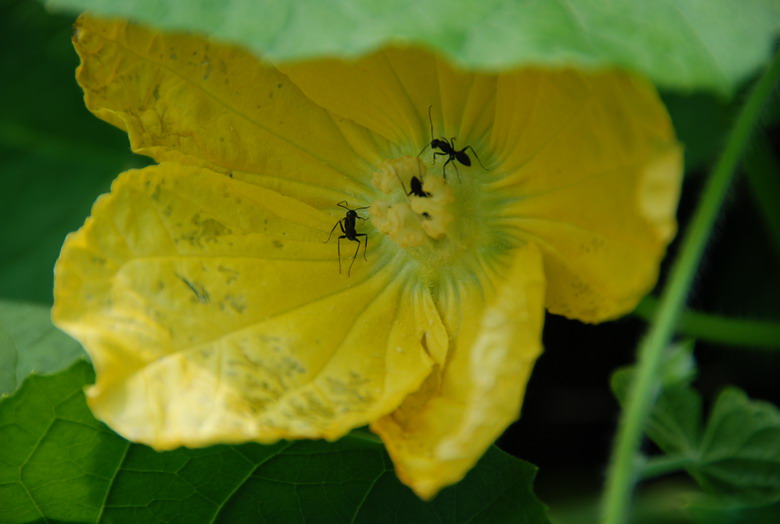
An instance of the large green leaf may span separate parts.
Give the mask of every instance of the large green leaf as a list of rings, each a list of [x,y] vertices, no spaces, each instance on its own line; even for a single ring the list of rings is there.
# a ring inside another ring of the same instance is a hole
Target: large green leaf
[[[80,358],[84,358],[85,354],[80,344],[56,328],[51,322],[49,306],[0,300],[0,394],[13,392],[26,376],[33,372],[48,373],[62,370]]]
[[[79,522],[283,522],[288,523],[343,522],[366,523],[397,522],[547,522],[545,509],[531,491],[536,468],[492,448],[460,484],[444,490],[432,503],[423,503],[395,478],[389,458],[379,443],[354,435],[333,443],[316,441],[282,442],[272,446],[244,445],[179,450],[162,453],[123,440],[93,418],[86,405],[82,389],[93,378],[92,369],[83,361],[56,376],[31,376],[15,394],[0,403],[0,522],[9,523],[49,520]]]
[[[4,0],[0,17],[0,47],[5,50],[0,65],[0,156],[0,241],[0,296],[51,304],[52,298],[52,269],[66,234],[82,225],[96,196],[108,190],[110,182],[119,171],[142,164],[130,153],[127,135],[99,121],[84,108],[83,96],[73,76],[78,60],[70,42],[73,16],[49,16],[37,2]]]
[[[687,89],[704,87],[726,93],[767,59],[780,26],[780,7],[772,0],[655,0],[651,2],[587,0],[513,0],[342,0],[335,2],[316,0],[290,0],[282,2],[246,0],[196,0],[185,2],[174,0],[48,0],[49,6],[129,18],[165,28],[198,31],[246,46],[274,60],[290,60],[327,55],[352,56],[367,52],[384,44],[402,42],[434,47],[464,66],[495,69],[531,64],[560,66],[571,65],[592,67],[617,66],[644,73],[660,85]]]

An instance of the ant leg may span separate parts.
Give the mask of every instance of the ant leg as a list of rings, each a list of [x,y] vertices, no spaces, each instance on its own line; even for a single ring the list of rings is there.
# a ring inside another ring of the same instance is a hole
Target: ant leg
[[[476,152],[472,146],[468,146],[462,150],[465,151],[469,149],[470,149],[479,163],[483,169],[487,170],[487,169],[481,161],[478,156]]]
[[[459,171],[457,167],[457,163],[453,162],[454,158],[455,157],[451,156],[450,157],[445,163],[443,167],[443,176],[446,181],[446,166],[451,163],[454,165],[459,182],[461,182],[461,177],[460,179]]]
[[[440,152],[434,152],[433,156],[433,160],[432,164],[435,164],[436,157],[439,156],[451,156],[446,153]]]
[[[347,238],[346,235],[341,235],[343,236],[338,237],[337,244],[338,261],[339,265],[339,273],[341,274],[342,271],[341,266],[340,247],[340,240],[344,238]]]
[[[353,254],[353,258],[348,269],[348,277],[350,276],[351,272],[351,268],[353,265],[355,261],[361,243],[359,239],[355,238],[354,240],[359,245],[357,245],[355,253]],[[360,235],[356,235],[356,237],[358,236]]]
[[[455,145],[456,137],[451,137],[450,141],[454,154],[451,154],[450,157],[449,162],[452,162],[453,159],[457,159],[455,155],[459,154],[456,150]],[[456,174],[458,178],[458,181],[461,182],[461,179],[459,174],[459,170],[457,166],[457,161],[452,164],[455,166],[456,170]]]
[[[362,236],[365,237],[364,242],[364,260],[368,261],[367,260],[366,255],[368,236],[367,234],[357,234],[356,237],[358,236]]]
[[[342,220],[340,220],[335,224],[334,225],[330,232],[327,240],[322,243],[327,243],[331,237],[333,232],[336,228],[337,226],[341,225]],[[342,233],[343,231],[343,224],[342,226]]]
[[[337,241],[337,250],[339,266],[339,273],[341,274],[342,270],[341,269],[340,244],[340,240],[348,237],[345,230],[343,223],[344,218],[338,222],[338,224],[341,228],[342,233],[345,233],[339,237]]]

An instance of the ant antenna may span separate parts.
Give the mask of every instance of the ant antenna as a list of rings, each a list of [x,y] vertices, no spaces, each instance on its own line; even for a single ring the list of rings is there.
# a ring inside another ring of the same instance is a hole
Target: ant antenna
[[[432,141],[433,139],[433,135],[432,116],[432,112],[431,114],[432,109],[432,105],[429,105],[428,113],[429,113],[430,134]]]
[[[429,105],[428,114],[429,112],[430,134],[431,138],[431,142],[427,143],[417,156],[418,157],[429,147],[433,144],[434,140],[433,136],[432,117],[431,111],[432,109],[432,105]]]

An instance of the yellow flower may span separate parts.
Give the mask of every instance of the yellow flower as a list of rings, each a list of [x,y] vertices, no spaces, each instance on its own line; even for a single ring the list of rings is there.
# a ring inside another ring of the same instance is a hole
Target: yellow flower
[[[652,87],[625,74],[526,69],[497,74],[460,72],[436,56],[418,49],[387,49],[353,62],[322,60],[275,68],[242,50],[194,36],[162,34],[128,24],[81,17],[73,39],[83,62],[77,74],[91,112],[128,132],[133,150],[152,157],[160,164],[119,175],[110,194],[100,198],[83,228],[67,238],[56,268],[55,323],[82,342],[92,358],[97,377],[87,396],[93,413],[126,438],[164,450],[176,447],[300,438],[336,439],[366,423],[384,440],[400,479],[426,499],[460,479],[518,414],[526,382],[539,351],[544,309],[593,323],[627,313],[656,281],[659,261],[675,229],[674,215],[681,172],[681,154],[667,116]]]

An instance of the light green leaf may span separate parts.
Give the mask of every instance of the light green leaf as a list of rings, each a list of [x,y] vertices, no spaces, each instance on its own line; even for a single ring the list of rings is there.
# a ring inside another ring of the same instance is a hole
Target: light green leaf
[[[13,392],[26,376],[33,372],[48,373],[59,371],[67,367],[76,360],[87,357],[80,344],[56,328],[52,323],[50,317],[50,307],[20,302],[0,300],[0,394]]]
[[[711,490],[737,496],[744,500],[756,503],[768,503],[780,500],[780,409],[769,403],[750,399],[738,388],[726,388],[718,397],[701,441],[700,452],[700,463],[692,473],[703,486]]]
[[[333,3],[316,0],[293,0],[282,2],[242,0],[180,2],[176,0],[48,0],[49,6],[129,18],[167,29],[199,31],[227,41],[241,44],[276,61],[325,56],[356,56],[383,45],[402,42],[435,48],[464,66],[485,69],[501,69],[523,65],[604,67],[617,66],[642,73],[661,85],[682,89],[705,88],[727,93],[768,58],[780,25],[780,7],[772,0],[746,0],[737,4],[730,0],[656,0],[652,2],[587,0],[516,0],[341,0]]]
[[[536,468],[492,448],[460,484],[443,490],[432,503],[423,503],[395,478],[390,460],[379,443],[353,435],[332,444],[320,441],[282,442],[268,447],[254,444],[178,450],[162,453],[123,440],[93,418],[86,405],[81,389],[94,377],[88,364],[81,361],[62,373],[48,377],[31,376],[15,395],[0,402],[0,521],[8,524],[39,520],[81,522],[283,522],[287,523],[340,522],[367,523],[396,522],[548,522],[544,508],[531,491]]]

